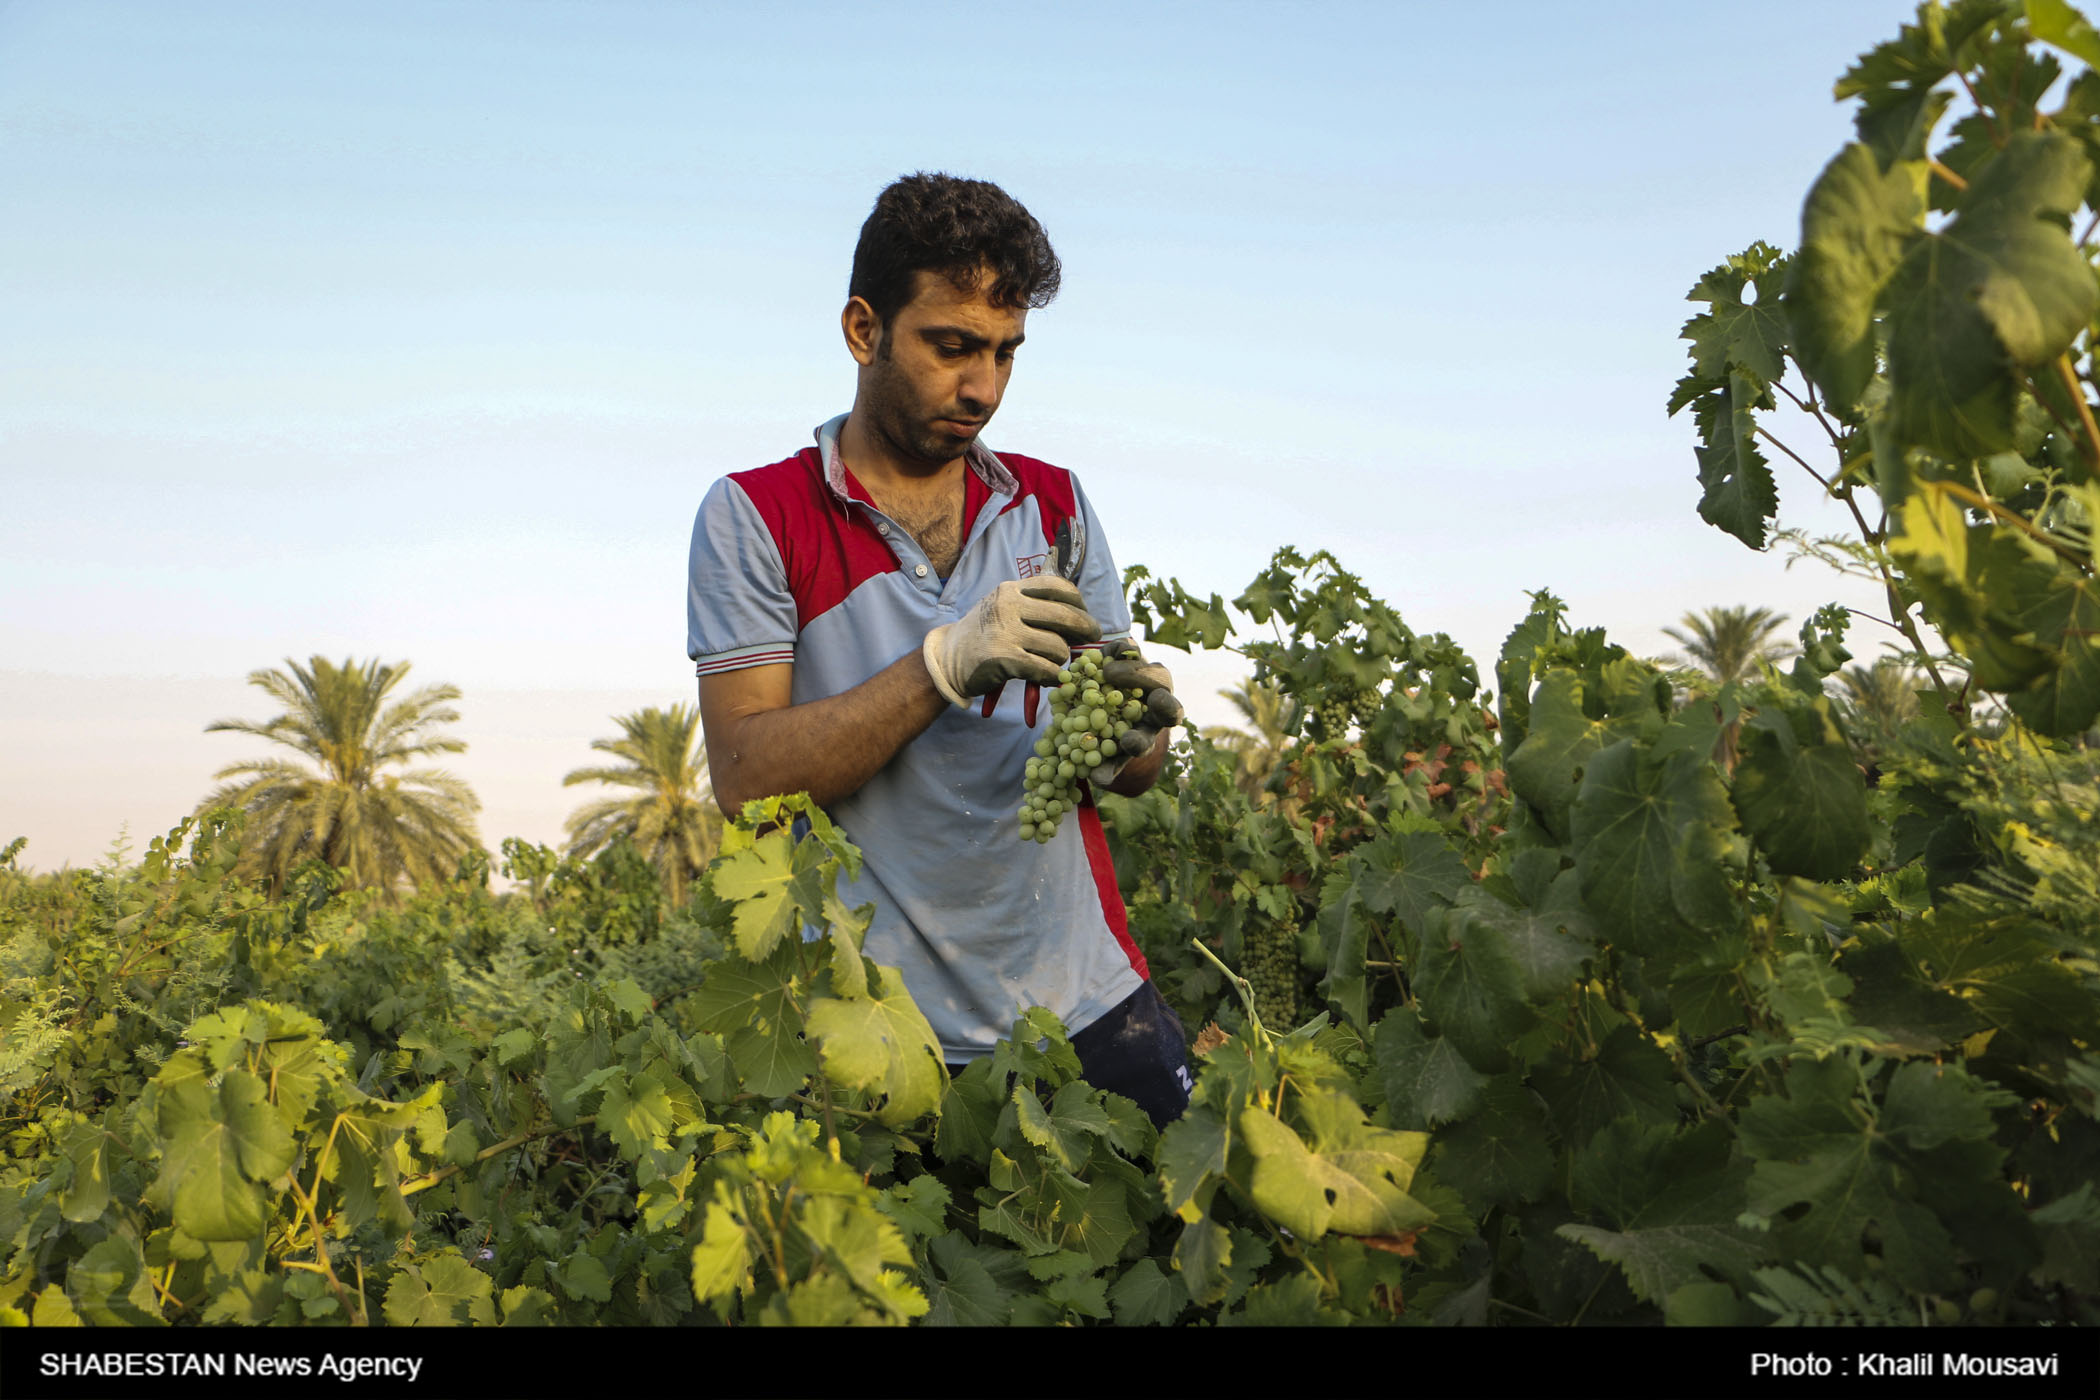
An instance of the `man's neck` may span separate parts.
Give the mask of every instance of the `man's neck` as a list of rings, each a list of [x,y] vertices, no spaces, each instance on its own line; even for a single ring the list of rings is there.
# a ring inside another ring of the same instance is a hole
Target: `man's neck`
[[[856,405],[839,433],[839,453],[847,466],[864,486],[877,493],[890,491],[916,495],[957,482],[966,464],[966,453],[943,463],[933,464],[900,453],[884,436],[871,430]]]

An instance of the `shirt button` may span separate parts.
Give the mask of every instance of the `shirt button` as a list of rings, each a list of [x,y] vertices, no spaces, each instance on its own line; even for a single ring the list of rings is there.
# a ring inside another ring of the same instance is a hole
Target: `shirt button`
[[[923,563],[916,566],[914,572],[916,577],[922,578],[926,576],[928,572],[927,566]]]
[[[887,537],[891,532],[891,528],[888,522],[878,522],[877,526],[878,534]]]

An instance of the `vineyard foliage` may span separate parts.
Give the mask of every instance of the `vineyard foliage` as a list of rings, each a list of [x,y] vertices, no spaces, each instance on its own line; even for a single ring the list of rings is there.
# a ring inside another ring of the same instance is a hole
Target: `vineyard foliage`
[[[2100,74],[2098,35],[2059,0],[1935,5],[1844,75],[1860,133],[1812,184],[1792,256],[1759,243],[1698,281],[1689,372],[1668,403],[1695,419],[1702,516],[1756,548],[1775,534],[1778,454],[1851,509],[1858,534],[1794,544],[1882,582],[1889,617],[1818,612],[1789,666],[1694,695],[1539,592],[1486,674],[1445,636],[1416,632],[1329,556],[1285,550],[1231,603],[1131,570],[1134,613],[1155,645],[1238,649],[1283,700],[1284,751],[1256,784],[1234,751],[1184,735],[1154,791],[1101,800],[1134,933],[1196,1040],[1194,1102],[1162,1133],[1129,1102],[1090,1087],[1056,1018],[1023,1006],[999,1051],[952,1077],[900,977],[862,952],[870,912],[837,896],[859,852],[802,799],[754,803],[685,901],[624,841],[585,861],[507,841],[500,896],[479,856],[399,905],[309,863],[272,895],[239,876],[240,819],[212,812],[155,841],[139,864],[35,877],[0,862],[0,1319],[20,1323],[1292,1323],[2100,1322],[2100,811],[2091,523],[2100,506],[2091,359],[2100,295],[2086,243],[2100,206]],[[1887,630],[1925,679],[1916,721],[1868,739],[1831,695],[1863,627]]]

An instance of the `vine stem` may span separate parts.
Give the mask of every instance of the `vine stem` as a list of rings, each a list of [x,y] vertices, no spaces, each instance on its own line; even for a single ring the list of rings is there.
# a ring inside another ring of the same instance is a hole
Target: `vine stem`
[[[1263,1025],[1256,1010],[1252,985],[1228,966],[1205,944],[1199,939],[1191,939],[1192,945],[1220,970],[1239,994],[1247,1013],[1249,1021],[1264,1048],[1273,1049],[1273,1038]]]
[[[347,1316],[355,1315],[347,1291],[335,1273],[328,1255],[325,1236],[313,1198],[304,1191],[294,1173],[286,1173],[286,1182],[294,1199],[306,1215],[312,1230],[313,1247],[317,1263],[308,1265],[300,1261],[284,1261],[287,1267],[302,1267],[323,1273]]]
[[[1755,431],[1797,463],[1833,497],[1842,501],[1852,515],[1864,541],[1873,552],[1876,567],[1884,586],[1896,628],[1909,642],[1921,665],[1941,693],[1947,693],[1947,686],[1910,617],[1881,548],[1884,535],[1867,524],[1849,484],[1835,485],[1827,481],[1796,453],[1760,426]]]
[[[1688,1067],[1677,1057],[1672,1057],[1676,1074],[1693,1092],[1696,1097],[1717,1117],[1728,1124],[1731,1132],[1735,1132],[1735,1125],[1720,1106],[1690,1072]]]
[[[790,1094],[785,1097],[809,1107],[820,1109],[826,1114],[828,1127],[829,1116],[834,1113],[869,1120],[879,1120],[879,1114],[873,1111],[834,1105],[828,1102],[828,1091],[825,1100],[821,1102],[804,1094]],[[832,1135],[835,1158],[837,1154],[835,1131]],[[751,1095],[755,1098],[764,1096]]]
[[[1801,370],[1796,360],[1796,369],[1801,373],[1806,386],[1805,397],[1795,395],[1782,381],[1772,381],[1772,386],[1784,394],[1803,411],[1811,414],[1824,429],[1834,448],[1841,448],[1842,437],[1824,415],[1821,404],[1816,399],[1813,381],[1809,379],[1805,370]]]
[[[572,1130],[595,1122],[595,1115],[585,1115],[566,1126],[556,1125],[537,1131],[517,1135],[481,1151],[468,1163],[451,1165],[434,1172],[407,1179],[400,1188],[404,1196],[422,1191],[438,1185],[468,1166],[475,1165],[529,1142]]]
[[[1985,115],[1987,119],[1987,126],[1994,145],[2002,150],[2007,145],[2008,135],[2000,133],[1996,121],[1988,119],[1992,115],[1978,97],[1966,71],[1956,66],[1954,73],[1979,115]],[[1957,188],[1966,188],[1965,182]],[[1939,163],[1934,161],[1935,167]]]
[[[2078,377],[2068,349],[2057,357],[2056,368],[2077,409],[2081,424],[2085,432],[2085,438],[2081,446],[2089,463],[2100,464],[2100,424],[2096,424],[2095,418]]]
[[[2068,562],[2089,573],[2091,567],[2076,552],[2016,512],[2000,505],[1975,490],[1952,481],[1938,481],[1930,484],[1959,500],[2028,535]]]

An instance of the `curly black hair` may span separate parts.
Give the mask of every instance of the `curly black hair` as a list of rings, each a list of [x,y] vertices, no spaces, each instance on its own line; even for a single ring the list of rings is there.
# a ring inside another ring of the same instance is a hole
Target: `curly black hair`
[[[1061,265],[1040,223],[995,183],[921,171],[898,179],[881,192],[859,235],[853,259],[848,293],[864,299],[885,324],[912,299],[916,271],[937,271],[962,293],[975,290],[984,269],[990,269],[989,301],[1000,308],[1039,308],[1051,302],[1060,287]]]

